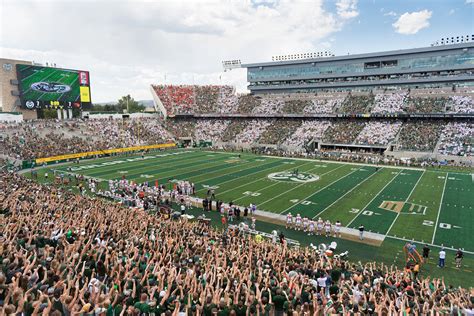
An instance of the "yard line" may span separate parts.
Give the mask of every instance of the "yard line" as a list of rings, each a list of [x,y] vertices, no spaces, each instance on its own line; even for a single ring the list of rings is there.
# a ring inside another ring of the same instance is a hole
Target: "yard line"
[[[215,177],[207,178],[203,181],[199,181],[195,183],[202,183],[208,181],[208,180],[218,178],[223,176],[223,174],[221,174]],[[256,167],[255,165],[251,165],[251,167],[242,169],[237,171],[237,174],[239,172]],[[232,181],[237,180],[235,179],[231,179],[219,183],[218,185]],[[269,161],[271,162],[267,163],[257,166],[260,167],[261,167],[272,163],[276,161]],[[247,175],[250,175],[259,172],[263,171],[264,170],[261,170],[253,172],[249,174]],[[207,190],[207,188],[202,188],[202,189],[195,191],[198,192],[203,190]],[[236,167],[241,165],[237,165],[230,168]],[[232,172],[229,174],[235,173],[236,173],[236,172]],[[249,162],[245,162],[250,164],[250,160]],[[253,161],[251,161],[251,162],[255,162]],[[237,178],[238,179],[241,177]],[[191,178],[193,178],[192,176]]]
[[[258,178],[255,180],[241,185],[219,193],[219,194],[223,194],[241,187],[244,186],[260,181],[266,177],[264,176],[259,178]],[[298,168],[308,164],[313,162],[308,162],[298,166]],[[294,166],[287,169],[284,169],[282,172],[289,170],[294,169]],[[267,169],[268,170],[270,170],[274,168],[280,167],[283,165],[277,165],[277,166]],[[225,183],[230,181],[239,180],[237,179],[231,179],[233,180],[229,180],[221,183]],[[265,171],[265,170],[261,170],[263,171],[258,171],[260,172]],[[311,168],[310,170],[312,170]],[[201,190],[203,190],[202,188]],[[200,191],[199,189],[198,191]]]
[[[414,191],[421,179],[425,173],[426,169],[422,174],[418,180],[415,184],[415,185],[412,189],[410,193],[404,202],[405,203],[407,203],[410,197]],[[401,212],[402,211],[398,212],[395,218],[392,222],[392,223],[388,229],[386,234],[384,235],[387,236],[392,228],[396,222]]]
[[[332,203],[320,212],[313,217],[313,219],[319,216],[323,213],[329,208],[345,196],[351,192],[360,185],[369,179],[377,173],[377,171],[365,179],[361,182],[359,183],[347,192]],[[382,168],[378,170],[380,171],[384,168]]]
[[[199,155],[191,157],[181,154],[170,154],[167,156],[163,157],[145,156],[145,159],[141,159],[138,155],[133,158],[125,157],[122,159],[115,159],[110,161],[111,162],[121,160],[126,162],[118,164],[109,164],[103,165],[99,167],[93,168],[86,168],[72,171],[79,171],[84,170],[86,174],[92,175],[96,173],[102,173],[105,171],[109,171],[114,172],[120,164],[128,169],[132,167],[136,168],[142,166],[143,166],[141,170],[152,168],[156,168],[157,166],[151,163],[158,163],[160,168],[165,165],[171,164],[170,165],[182,162],[189,162],[194,161],[198,159],[202,159],[204,155]],[[79,167],[97,164],[98,163],[92,163],[85,165],[80,165]],[[214,161],[218,161],[221,159],[211,160]],[[105,163],[110,162],[108,161],[99,163]],[[86,171],[91,171],[90,173]],[[182,159],[175,159],[180,158]]]
[[[274,197],[267,200],[259,204],[262,205],[263,205],[270,201],[271,201],[280,196],[296,189],[303,185],[307,184],[308,183],[303,183],[299,185],[298,185],[291,189],[283,192],[279,194]],[[341,166],[331,170],[325,173],[321,174],[321,178],[324,174],[325,175],[341,168],[345,166],[346,165],[341,165]],[[338,179],[319,190],[316,193],[330,185],[335,182],[351,174],[356,171],[354,171]],[[298,203],[296,203],[294,204],[280,213],[278,214],[281,214],[286,211],[292,207]],[[310,196],[313,195],[312,193]]]
[[[253,192],[258,192],[264,190],[265,190],[276,185],[281,184],[281,182],[277,181],[276,182],[270,185],[256,191]],[[234,200],[232,201],[234,202],[241,199],[248,197],[244,195],[244,196],[241,197]],[[315,167],[303,172],[308,172],[313,170],[317,168],[318,167]],[[266,177],[262,177],[254,181],[253,182],[259,181],[260,181]],[[292,168],[289,168],[282,171],[283,172],[289,170],[294,169],[294,165]],[[299,166],[297,167],[299,168],[309,163],[311,162],[309,162]],[[251,184],[252,182],[251,182],[246,184],[245,185]]]
[[[156,165],[149,165],[149,162],[137,160],[138,164],[134,165],[134,169],[128,169],[130,170],[134,170],[140,165],[144,164],[140,171],[127,174],[127,179],[132,180],[139,179],[141,174],[147,174],[148,170],[152,171],[150,175],[156,176],[156,175],[172,173],[173,171],[168,168],[173,167],[173,163],[177,162],[172,160],[164,162],[159,166],[167,165],[167,169],[164,170],[160,168],[156,169]],[[178,168],[191,162],[195,162],[197,164],[192,164],[189,166],[182,168],[181,171],[186,169],[186,172],[178,174],[179,175],[192,171],[191,169],[197,166],[202,166],[206,165],[206,168],[197,169],[195,170],[200,170],[208,168],[213,165],[211,164],[217,163],[216,167],[217,166],[225,166],[224,159],[219,158],[211,161],[204,162],[201,157],[195,157],[188,160],[184,159],[179,159],[179,162],[185,162],[182,164],[178,164],[176,167]],[[109,179],[117,179],[116,173],[118,173],[111,168],[111,172],[104,176],[108,179],[111,175],[113,177]],[[99,170],[95,170],[97,171],[88,175],[92,176],[95,174],[99,174],[102,172]],[[194,159],[200,159],[196,161]],[[177,170],[174,167],[173,170]],[[149,170],[154,168],[155,170]],[[200,163],[202,161],[205,163]],[[148,167],[144,167],[148,165]],[[158,171],[158,173],[155,172]]]
[[[345,226],[348,227],[349,227],[360,214],[370,205],[381,192],[392,182],[396,179],[403,170],[402,168],[397,174],[397,175],[390,180],[372,199],[365,205],[363,209],[359,211],[359,213]]]
[[[154,180],[166,178],[171,178],[175,179],[179,176],[192,172],[203,170],[210,168],[226,166],[226,164],[224,160],[223,160],[217,159],[219,160],[214,160],[210,162],[208,162],[201,164],[197,164],[201,166],[206,166],[203,168],[195,169],[191,166],[184,168],[185,172],[182,172],[178,174],[173,174],[174,171],[162,171],[158,173],[152,174],[152,178],[149,178],[153,180]],[[128,178],[130,180],[136,180],[142,178],[139,176],[140,172],[138,173],[133,173],[133,176]],[[211,165],[215,163],[218,163],[214,166]],[[243,164],[247,164],[251,162],[246,162]],[[235,167],[236,166],[232,166],[231,168]],[[196,176],[192,176],[194,177],[198,176],[197,174]]]
[[[449,171],[447,174],[446,172],[445,180],[443,188],[443,192],[442,193],[439,207],[437,217],[434,231],[431,243],[433,244],[434,242],[437,229],[439,220],[439,218],[442,206],[445,191],[447,180],[449,175]]]

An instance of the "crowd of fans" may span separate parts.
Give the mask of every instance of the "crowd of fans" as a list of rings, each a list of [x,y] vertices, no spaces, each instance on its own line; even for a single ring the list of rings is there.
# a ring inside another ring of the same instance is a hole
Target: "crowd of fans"
[[[439,153],[463,156],[471,155],[473,132],[471,123],[452,123],[447,125],[442,133],[445,123],[437,121],[411,121],[403,123],[397,120],[366,121],[360,120],[328,120],[268,119],[264,118],[251,120],[211,118],[203,119],[190,118],[170,119],[163,121],[156,118],[136,118],[134,119],[100,119],[57,121],[36,121],[17,123],[7,123],[0,125],[2,133],[0,154],[4,154],[16,159],[25,160],[64,154],[143,145],[157,144],[187,138],[197,141],[206,140],[214,143],[221,142],[253,143],[283,145],[300,148],[312,139],[319,139],[327,143],[369,145],[387,145],[396,139],[399,133],[398,150],[433,151],[442,134]],[[281,102],[282,107],[287,103]]]
[[[271,120],[254,120],[247,121],[246,127],[235,137],[235,141],[239,143],[247,143],[251,144],[257,142],[257,141],[268,126],[269,126],[274,122]]]
[[[195,132],[195,140],[205,140],[214,142],[221,141],[222,136],[224,132],[227,128],[230,123],[230,120],[198,120],[196,125]]]
[[[406,113],[473,113],[474,109],[472,97],[462,94],[449,96],[444,94],[428,93],[421,91],[411,91],[406,89],[394,91],[378,91],[365,95],[353,95],[346,92],[334,93],[277,95],[273,94],[251,95],[236,95],[233,87],[229,86],[171,86],[153,86],[156,92],[169,114],[187,113],[260,114],[329,114],[333,113],[346,114],[362,114],[366,113],[383,114]]]
[[[170,114],[175,113],[193,113],[196,109],[195,105],[196,101],[194,91],[196,86],[178,85],[156,85],[158,86],[153,86],[154,90],[164,106]]]
[[[303,113],[305,108],[311,105],[313,105],[312,104],[311,100],[305,99],[299,99],[301,100],[295,99],[297,100],[291,100],[285,101],[284,107],[283,109],[283,113],[294,114],[296,113],[299,114]]]
[[[266,129],[261,135],[258,141],[261,144],[272,144],[277,145],[281,144],[289,137],[293,134],[302,123],[301,120],[276,120],[273,124],[269,125]]]
[[[402,124],[400,121],[369,121],[364,127],[355,140],[355,144],[366,145],[386,145],[390,142],[395,139],[396,135],[397,135]]]
[[[465,114],[469,114],[474,113],[474,103],[472,98],[470,97],[464,96],[458,95],[460,96],[452,96],[448,98],[447,104],[448,112]]]
[[[333,113],[333,109],[335,108],[339,108],[344,100],[344,98],[330,98],[328,99],[313,99],[311,103],[305,107],[303,112],[309,114],[328,114]]]
[[[443,125],[441,122],[428,120],[429,121],[411,121],[404,123],[399,135],[399,149],[403,150],[414,151],[427,151],[431,152],[434,150],[440,135]]]
[[[407,99],[408,91],[397,91],[399,92],[387,93],[379,93],[375,95],[374,102],[374,106],[371,113],[389,114],[398,113],[403,113],[404,105]]]
[[[437,113],[444,112],[447,100],[445,97],[430,97],[432,98],[414,96],[416,97],[408,97],[405,105],[404,105],[406,113]]]
[[[348,95],[342,103],[336,110],[337,112],[341,113],[350,114],[365,113],[369,113],[374,103],[374,95],[370,94],[371,95]]]
[[[329,126],[331,126],[331,122],[327,120],[305,120],[287,139],[284,144],[288,146],[295,147],[301,147],[305,145],[309,141],[314,140],[321,139],[324,133]]]
[[[329,257],[310,248],[290,248],[283,239],[273,241],[257,239],[237,231],[219,231],[198,222],[190,222],[184,218],[174,220],[145,211],[142,207],[130,207],[100,199],[77,195],[62,189],[39,184],[12,173],[0,173],[1,214],[3,218],[1,239],[0,310],[5,315],[168,315],[309,315],[360,314],[380,315],[411,314],[472,314],[474,306],[469,291],[445,284],[443,279],[424,278],[415,268],[399,268],[378,263],[351,263],[337,257]]]
[[[97,120],[75,120],[65,121],[49,120],[15,123],[5,123],[0,125],[0,130],[2,134],[1,145],[1,152],[14,158],[27,160],[37,158],[65,154],[100,150],[116,148],[161,143],[173,140],[173,136],[155,119],[144,118],[124,120],[105,119]]]
[[[266,98],[262,99],[261,103],[255,108],[251,110],[252,113],[257,114],[270,114],[270,113],[274,114],[281,113],[284,106],[285,106],[285,102],[281,99],[277,97],[273,97],[275,98]]]
[[[438,148],[438,153],[445,155],[468,156],[474,156],[474,124],[465,122],[451,122],[445,125],[441,133],[440,140],[440,144]]]
[[[323,136],[323,140],[328,143],[343,144],[349,144],[353,143],[357,136],[364,128],[366,124],[366,121],[350,120],[342,120],[333,123],[325,132]]]

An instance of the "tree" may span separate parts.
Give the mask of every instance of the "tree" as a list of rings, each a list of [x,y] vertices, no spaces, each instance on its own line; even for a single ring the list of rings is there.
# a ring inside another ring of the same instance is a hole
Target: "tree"
[[[129,113],[142,112],[145,110],[145,106],[141,105],[136,101],[129,95],[127,95],[122,97],[122,98],[118,100],[118,108],[125,111],[128,107]]]

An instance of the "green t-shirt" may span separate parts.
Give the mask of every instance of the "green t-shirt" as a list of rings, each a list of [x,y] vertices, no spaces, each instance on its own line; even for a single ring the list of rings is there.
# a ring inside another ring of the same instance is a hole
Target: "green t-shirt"
[[[148,313],[150,312],[150,308],[148,304],[146,303],[140,302],[138,302],[134,304],[134,307],[138,309],[142,313]]]
[[[275,295],[272,300],[276,310],[278,311],[282,311],[284,306],[284,304],[286,301],[286,297],[282,295]]]
[[[228,316],[230,312],[228,307],[226,306],[224,307],[218,311],[217,315],[220,316]]]
[[[244,305],[243,304],[240,308],[239,305],[233,305],[233,310],[235,311],[237,316],[244,316],[246,315],[247,307]]]
[[[212,310],[213,308],[217,308],[217,305],[213,303],[212,303],[208,305],[206,304],[204,305],[203,310],[203,314],[206,316],[211,316],[212,314]]]

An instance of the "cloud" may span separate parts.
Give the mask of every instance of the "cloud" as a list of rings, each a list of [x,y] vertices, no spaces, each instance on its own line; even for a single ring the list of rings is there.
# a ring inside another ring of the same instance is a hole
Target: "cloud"
[[[344,19],[351,19],[356,17],[360,14],[359,13],[357,9],[357,0],[339,0],[336,4],[337,12],[338,16]]]
[[[273,55],[319,51],[330,36],[341,30],[357,14],[357,1],[340,0],[335,9],[328,11],[323,0],[302,1],[280,0],[257,0],[251,1],[211,0],[197,1],[105,0],[101,1],[83,0],[2,0],[2,11],[10,13],[2,15],[0,45],[3,57],[55,63],[59,66],[89,70],[91,74],[93,100],[97,102],[114,100],[129,92],[137,99],[150,99],[149,84],[163,82],[166,73],[166,83],[206,84],[211,83],[236,84],[239,91],[245,90],[246,82],[245,74],[240,71],[222,73],[221,60],[239,59],[243,62],[269,61]]]
[[[407,12],[401,15],[398,20],[394,23],[392,25],[397,33],[408,35],[415,34],[421,30],[430,26],[429,20],[432,15],[432,11],[426,10],[421,11],[409,13]]]
[[[474,0],[466,0],[465,3],[468,4],[474,4]]]
[[[397,15],[397,13],[393,11],[392,11],[385,13],[384,16],[389,16],[396,17]]]

